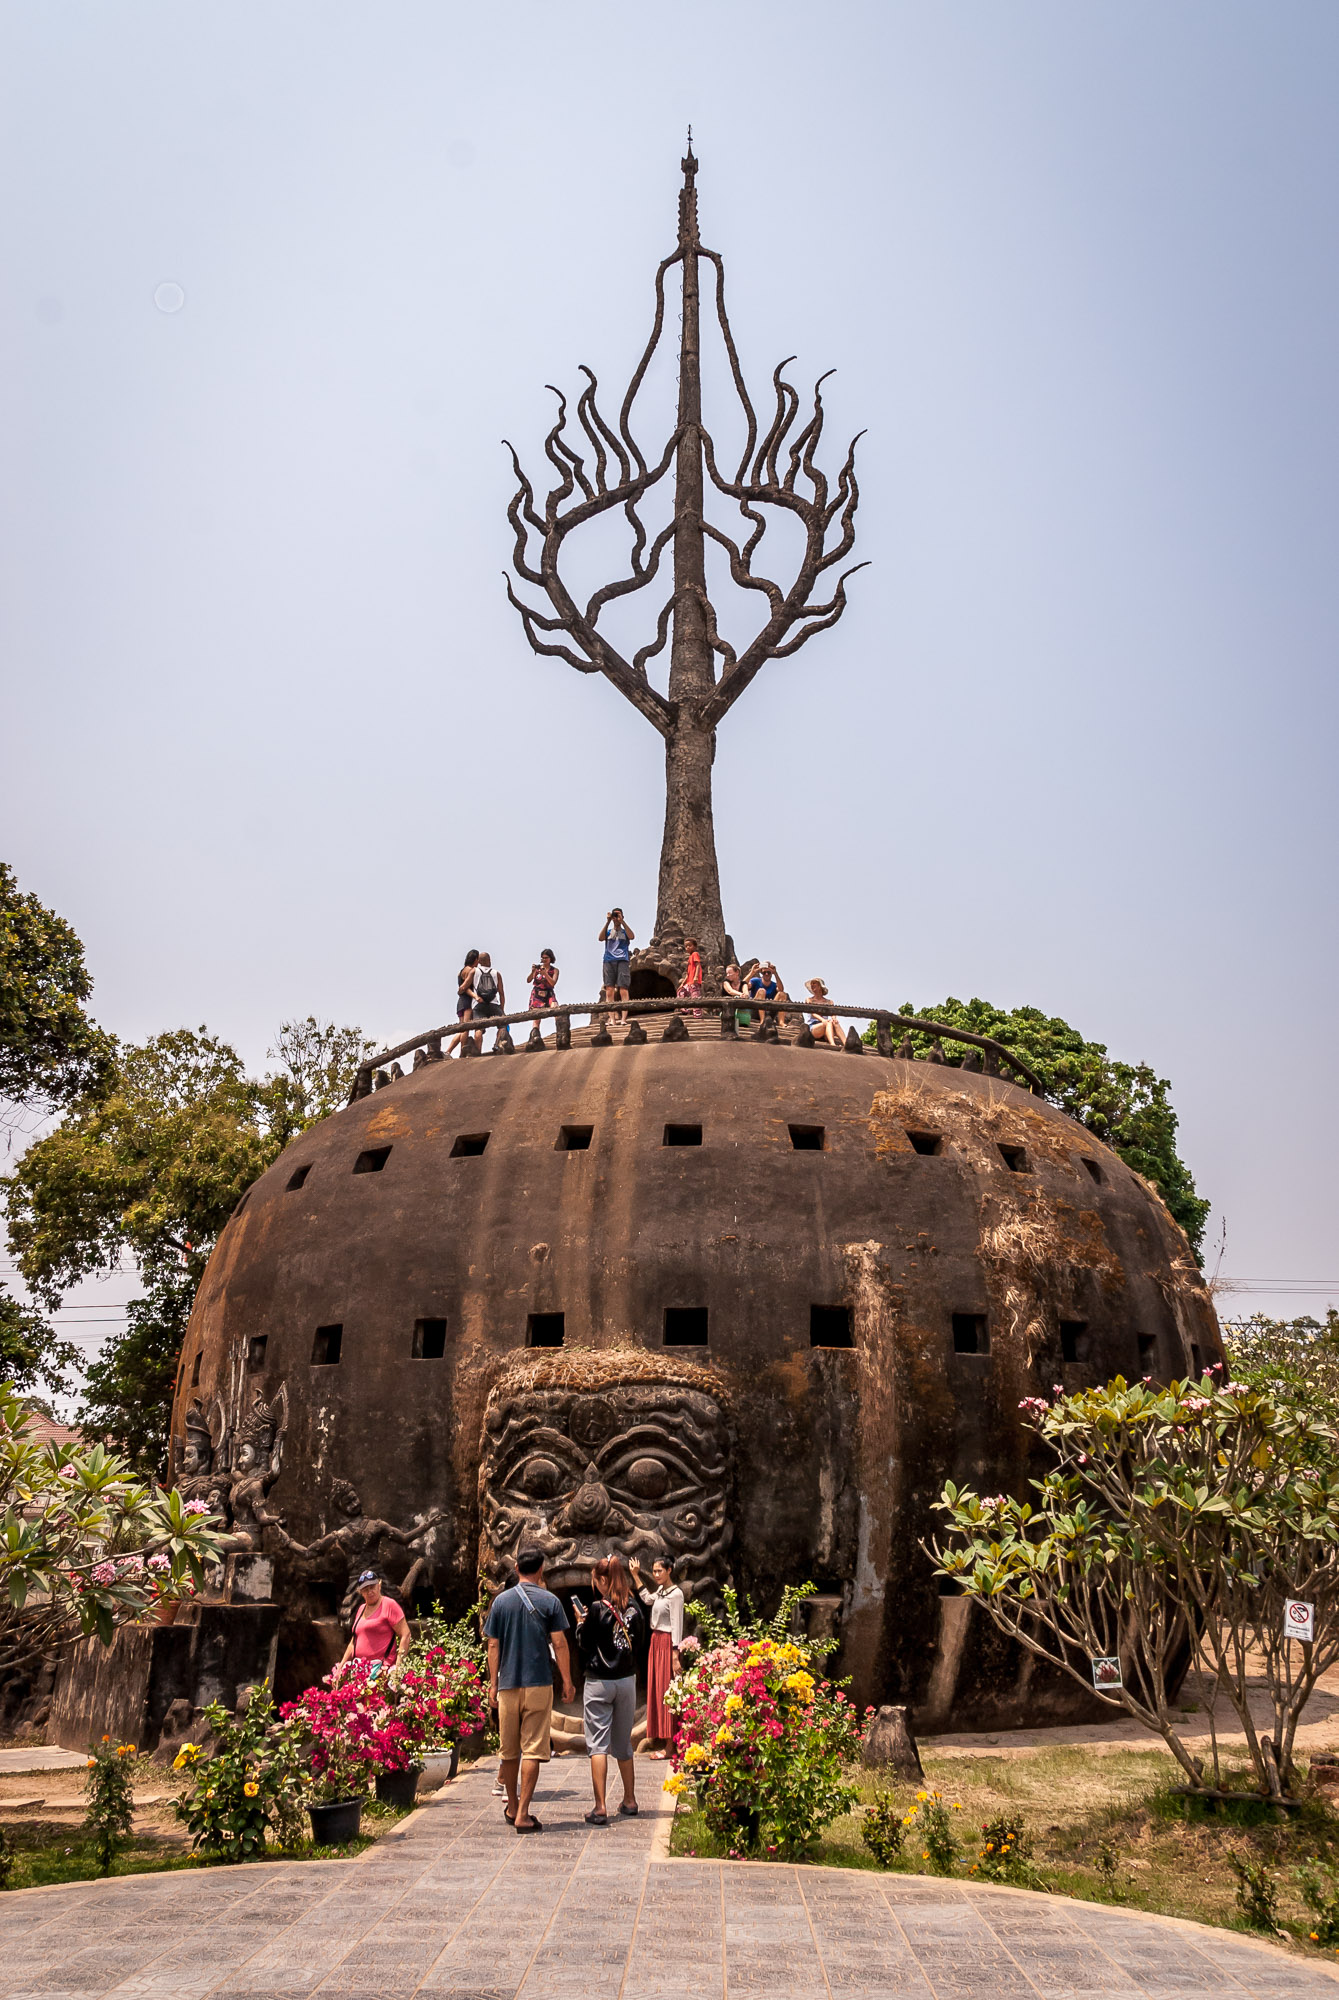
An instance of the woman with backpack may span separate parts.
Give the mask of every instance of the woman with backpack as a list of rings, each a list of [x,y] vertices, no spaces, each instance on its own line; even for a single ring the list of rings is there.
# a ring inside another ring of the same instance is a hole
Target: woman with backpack
[[[590,1572],[597,1599],[587,1610],[574,1598],[579,1656],[584,1670],[583,1725],[590,1761],[595,1806],[584,1818],[593,1826],[609,1825],[606,1797],[607,1767],[611,1753],[618,1765],[624,1790],[618,1813],[629,1817],[638,1815],[631,1734],[636,1706],[635,1641],[642,1614],[633,1600],[628,1576],[618,1555],[598,1560]]]

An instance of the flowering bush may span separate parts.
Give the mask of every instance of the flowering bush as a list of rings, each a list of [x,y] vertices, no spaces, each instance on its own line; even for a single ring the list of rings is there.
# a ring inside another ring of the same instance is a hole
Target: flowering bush
[[[136,1769],[136,1746],[132,1744],[113,1745],[110,1736],[106,1735],[88,1757],[85,1787],[88,1803],[84,1827],[95,1843],[101,1874],[107,1875],[117,1850],[130,1839],[133,1816],[133,1787]]]
[[[1023,1817],[1017,1813],[999,1815],[981,1825],[981,1843],[976,1862],[972,1864],[971,1872],[989,1880],[1024,1882],[1030,1880],[1035,1873],[1029,1862],[1031,1843],[1025,1831]]]
[[[821,1664],[831,1645],[782,1637],[794,1606],[809,1590],[788,1591],[779,1616],[761,1630],[742,1625],[734,1598],[727,1592],[728,1624],[722,1626],[694,1605],[706,1642],[686,1671],[672,1684],[666,1699],[677,1720],[673,1770],[664,1787],[673,1794],[691,1788],[711,1830],[734,1848],[755,1848],[764,1824],[773,1830],[776,1844],[786,1854],[797,1854],[859,1797],[855,1787],[843,1781],[842,1767],[859,1753],[859,1727],[856,1712],[843,1690],[822,1675]]]
[[[375,1768],[405,1768],[408,1762],[382,1766],[383,1755],[396,1755],[401,1738],[387,1729],[387,1702],[376,1671],[382,1663],[354,1659],[281,1709],[282,1720],[291,1724],[304,1751],[314,1798],[325,1803],[364,1797]]]
[[[239,1862],[262,1853],[272,1831],[283,1846],[293,1846],[302,1835],[303,1786],[294,1733],[277,1722],[268,1685],[253,1689],[247,1707],[239,1720],[216,1702],[204,1712],[218,1745],[208,1759],[194,1742],[183,1745],[172,1768],[191,1773],[191,1788],[178,1802],[176,1810],[193,1834],[195,1846],[218,1851],[224,1861]]]
[[[919,1846],[921,1860],[930,1862],[933,1871],[939,1874],[950,1874],[960,1856],[951,1813],[964,1811],[960,1802],[954,1801],[951,1808],[946,1804],[940,1792],[921,1789],[916,1792],[916,1802],[905,1817],[903,1824],[910,1834],[914,1847]]]
[[[473,1659],[451,1659],[444,1647],[435,1647],[420,1657],[413,1655],[385,1696],[387,1716],[378,1735],[380,1769],[401,1770],[418,1761],[425,1750],[443,1747],[483,1728],[487,1719],[486,1684]]]

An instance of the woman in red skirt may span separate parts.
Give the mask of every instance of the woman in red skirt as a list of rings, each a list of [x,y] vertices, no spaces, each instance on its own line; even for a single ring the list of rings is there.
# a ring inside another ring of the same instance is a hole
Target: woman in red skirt
[[[654,1588],[646,1588],[639,1564],[634,1559],[629,1563],[640,1597],[649,1610],[651,1630],[648,1670],[646,1721],[649,1755],[664,1761],[675,1733],[675,1718],[665,1705],[665,1696],[671,1681],[680,1672],[680,1647],[683,1635],[684,1599],[682,1591],[674,1584],[671,1565],[662,1557],[652,1562]]]

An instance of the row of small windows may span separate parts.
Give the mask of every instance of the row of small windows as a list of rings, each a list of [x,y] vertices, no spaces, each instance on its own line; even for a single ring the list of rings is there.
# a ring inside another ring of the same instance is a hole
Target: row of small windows
[[[561,1152],[576,1152],[590,1149],[595,1126],[587,1124],[561,1125],[554,1149]],[[787,1128],[793,1150],[827,1150],[826,1130],[823,1126],[790,1124]],[[703,1143],[702,1125],[673,1123],[663,1127],[663,1147],[700,1147]],[[458,1134],[451,1147],[451,1158],[478,1158],[486,1151],[491,1133]],[[365,1150],[357,1156],[352,1171],[357,1174],[382,1172],[391,1156],[391,1144]],[[929,1130],[909,1130],[907,1136],[914,1151],[920,1156],[934,1156],[943,1152],[943,1135]],[[1029,1173],[1033,1168],[1024,1146],[1000,1143],[997,1148],[1004,1165],[1014,1173]],[[303,1187],[312,1169],[310,1163],[296,1168],[286,1185],[289,1192]],[[1084,1156],[1081,1163],[1093,1182],[1102,1184],[1102,1169],[1096,1161]]]
[[[710,1343],[708,1307],[678,1306],[664,1308],[662,1340],[666,1347],[707,1347]],[[814,1348],[849,1349],[854,1345],[850,1307],[840,1305],[812,1304],[809,1319],[810,1346]],[[989,1321],[986,1314],[962,1312],[950,1315],[953,1350],[956,1355],[986,1356],[990,1351]],[[445,1318],[428,1317],[414,1321],[410,1358],[431,1360],[445,1357],[448,1323]],[[559,1348],[565,1345],[565,1313],[540,1311],[527,1316],[526,1345],[532,1348]],[[1092,1359],[1088,1327],[1085,1321],[1063,1320],[1058,1324],[1063,1363],[1081,1365]],[[311,1355],[312,1366],[338,1365],[342,1357],[343,1324],[329,1324],[316,1328]],[[1137,1337],[1141,1372],[1150,1372],[1157,1363],[1157,1337],[1140,1333]],[[247,1369],[254,1373],[264,1369],[268,1335],[253,1336],[248,1343]],[[202,1355],[196,1354],[191,1385],[198,1385]],[[1200,1366],[1198,1347],[1192,1359],[1197,1372]]]

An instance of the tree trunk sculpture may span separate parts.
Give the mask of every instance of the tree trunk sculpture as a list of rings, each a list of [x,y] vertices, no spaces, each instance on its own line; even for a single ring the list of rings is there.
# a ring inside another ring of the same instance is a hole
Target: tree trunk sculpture
[[[557,389],[558,417],[544,448],[558,479],[540,506],[512,446],[508,445],[519,486],[508,512],[515,534],[513,565],[519,582],[548,601],[543,611],[506,585],[533,649],[586,673],[601,673],[652,723],[665,740],[666,802],[655,930],[638,963],[682,970],[684,935],[697,939],[705,965],[719,971],[730,949],[725,930],[712,818],[712,769],[717,725],[767,660],[791,657],[813,634],[835,624],[845,607],[845,582],[860,563],[826,581],[853,547],[857,491],[853,439],[834,491],[814,461],[824,422],[820,377],[809,417],[792,439],[801,399],[778,366],[774,373],[775,411],[763,435],[742,375],[725,307],[723,259],[700,243],[691,132],[679,202],[679,246],[658,266],[653,332],[624,397],[615,431],[596,407],[597,379],[588,367],[576,412],[593,464],[567,439],[567,398]],[[664,329],[666,272],[681,266],[682,307],[677,424],[658,462],[649,466],[630,429],[631,412]],[[716,312],[747,436],[737,469],[723,472],[702,417],[699,274],[703,261],[714,267]],[[625,516],[633,540],[626,575],[595,590],[583,607],[560,574],[559,557],[571,532],[617,510]],[[653,583],[668,544],[673,543],[673,591],[659,612],[653,637],[627,661],[598,626],[604,607]],[[708,588],[707,543],[721,549],[733,584],[766,600],[766,620],[739,652],[721,634]],[[803,552],[788,587],[772,582],[752,567],[769,524],[780,516],[790,516],[803,534]],[[669,522],[650,538],[637,509],[667,477],[674,468],[674,506]],[[746,526],[731,536],[706,516],[707,491],[734,503]],[[646,668],[670,643],[667,694],[652,686]]]

